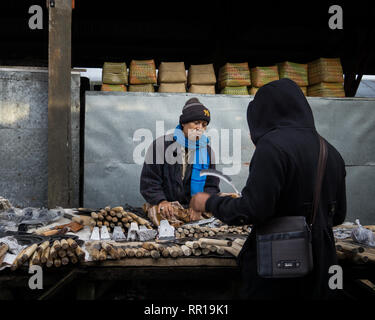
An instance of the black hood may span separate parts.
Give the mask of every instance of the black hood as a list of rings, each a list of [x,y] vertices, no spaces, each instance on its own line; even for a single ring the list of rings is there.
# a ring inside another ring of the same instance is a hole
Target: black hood
[[[283,127],[306,128],[312,128],[315,130],[314,120],[311,108],[302,91],[294,81],[286,78],[271,82],[265,85],[258,90],[253,100],[249,103],[247,111],[247,119],[252,140],[255,145],[259,139],[268,132],[274,129]]]

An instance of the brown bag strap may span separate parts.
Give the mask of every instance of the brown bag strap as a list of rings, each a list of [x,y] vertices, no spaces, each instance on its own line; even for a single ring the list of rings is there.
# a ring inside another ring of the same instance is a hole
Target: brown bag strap
[[[320,197],[321,193],[322,183],[326,166],[328,152],[326,144],[323,138],[319,135],[320,147],[318,164],[316,180],[313,203],[313,209],[310,227],[314,224],[316,215],[319,205]]]

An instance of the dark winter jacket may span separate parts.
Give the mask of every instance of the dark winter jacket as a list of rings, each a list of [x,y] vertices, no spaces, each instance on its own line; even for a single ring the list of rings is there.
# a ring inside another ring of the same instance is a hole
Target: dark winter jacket
[[[191,197],[191,188],[190,188],[192,168],[192,164],[188,164],[186,170],[184,180],[182,180],[182,165],[181,146],[173,140],[173,135],[159,137],[152,143],[147,152],[141,175],[140,184],[140,192],[147,202],[153,205],[159,204],[162,200],[173,201],[179,201],[184,207],[188,207]],[[219,185],[219,179],[212,176],[207,176],[205,184],[204,191],[211,194],[215,194],[220,192]],[[207,148],[210,159],[210,163],[209,168],[215,169],[214,153],[208,145]],[[175,164],[170,164],[167,160],[168,154],[177,159]]]
[[[213,213],[219,219],[229,224],[253,224],[254,228],[244,245],[238,259],[243,274],[245,287],[243,293],[247,297],[256,299],[279,298],[327,298],[333,292],[328,287],[328,268],[337,262],[332,226],[340,224],[344,221],[346,214],[346,204],[345,169],[344,162],[338,151],[327,141],[328,151],[327,165],[323,182],[320,204],[312,231],[314,271],[306,277],[290,279],[265,279],[257,275],[256,245],[255,236],[257,227],[275,217],[298,215],[305,215],[309,221],[319,153],[319,142],[311,109],[300,88],[290,79],[282,79],[268,84],[259,89],[253,101],[248,104],[247,117],[252,141],[257,147],[251,160],[249,176],[242,192],[242,197],[237,199],[226,197],[211,196],[206,203],[206,210]]]

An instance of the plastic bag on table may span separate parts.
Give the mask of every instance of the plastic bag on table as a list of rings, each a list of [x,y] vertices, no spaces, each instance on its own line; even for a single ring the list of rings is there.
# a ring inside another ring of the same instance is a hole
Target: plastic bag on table
[[[373,234],[372,231],[365,228],[361,225],[358,219],[356,219],[355,222],[358,226],[352,230],[352,232],[351,236],[353,240],[354,241],[368,246],[375,247],[375,239]]]
[[[64,215],[64,211],[62,208],[58,208],[49,210],[45,208],[33,208],[27,207],[29,208],[20,209],[16,208],[12,208],[6,211],[0,213],[0,224],[4,224],[9,223],[18,225],[22,223],[23,224],[47,224],[59,220]]]

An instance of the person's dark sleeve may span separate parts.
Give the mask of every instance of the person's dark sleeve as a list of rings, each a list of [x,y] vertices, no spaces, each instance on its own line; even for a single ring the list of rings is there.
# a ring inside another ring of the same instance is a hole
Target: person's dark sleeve
[[[287,166],[287,159],[285,153],[269,142],[265,141],[258,144],[255,152],[251,161],[250,173],[245,186],[242,191],[242,197],[238,198],[224,197],[220,197],[216,195],[212,195],[206,202],[206,211],[210,212],[221,221],[230,225],[256,224],[265,221],[274,215],[275,211],[275,206],[285,181]]]
[[[217,177],[211,176],[207,176],[204,189],[204,192],[214,195],[220,192],[219,183],[220,185],[220,179]],[[210,163],[209,167],[210,169],[214,169],[216,168],[215,161],[215,155],[213,150],[211,148],[210,150]]]
[[[342,182],[341,187],[339,190],[337,198],[337,208],[336,212],[333,217],[333,226],[336,226],[341,224],[345,221],[347,208],[346,197],[346,180],[345,182],[346,176],[346,172],[344,164],[343,166],[343,178]]]
[[[140,192],[146,201],[147,202],[152,205],[157,205],[162,201],[167,199],[163,190],[163,164],[156,164],[156,143],[155,141],[149,148],[146,155],[141,174],[140,183]]]

